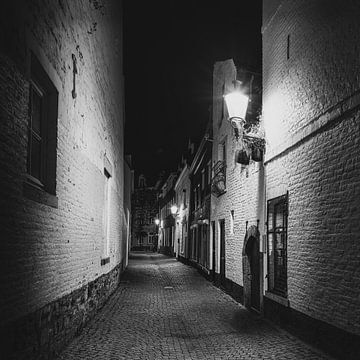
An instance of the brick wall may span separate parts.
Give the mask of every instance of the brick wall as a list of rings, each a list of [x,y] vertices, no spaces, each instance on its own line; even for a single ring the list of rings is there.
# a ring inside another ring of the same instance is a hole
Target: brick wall
[[[185,165],[175,185],[176,199],[176,204],[178,207],[179,215],[175,221],[175,248],[177,255],[187,259],[189,249],[186,249],[188,236],[188,231],[189,211],[191,191],[191,185],[189,177],[189,169],[188,165]],[[186,205],[184,208],[184,189],[186,196]]]
[[[83,0],[74,2],[65,0],[45,2],[46,1],[14,1],[3,6],[1,16],[0,96],[1,126],[0,152],[1,184],[0,190],[1,208],[0,222],[2,230],[0,283],[2,291],[1,318],[5,329],[15,322],[72,293],[122,265],[124,255],[123,172],[123,115],[122,46],[120,8],[116,1],[102,1]],[[33,201],[34,196],[28,196],[26,172],[28,133],[29,85],[29,67],[30,49],[36,56],[59,92],[57,140],[56,196],[54,207],[45,202]],[[104,177],[105,155],[111,165],[110,198],[110,262],[102,266],[103,237]],[[72,98],[73,82],[73,54],[77,58],[77,73],[75,78],[76,98]]]
[[[155,239],[154,235],[156,232],[156,226],[154,222],[158,212],[157,203],[157,190],[153,187],[145,187],[141,188],[135,188],[135,189],[132,195],[132,231],[131,248],[134,250],[149,249],[153,249]],[[152,234],[152,237],[148,236]]]
[[[290,307],[314,318],[356,334],[360,334],[360,306],[359,239],[360,229],[359,224],[360,212],[358,204],[360,175],[359,166],[360,161],[359,81],[358,77],[360,64],[358,60],[359,34],[358,16],[360,8],[356,1],[341,2],[337,1],[329,2],[317,0],[310,3],[303,1],[283,1],[277,12],[273,14],[271,21],[265,22],[263,27],[264,117],[269,151],[266,156],[267,188],[267,199],[282,195],[289,191],[288,240],[288,296]],[[287,38],[290,34],[289,55],[287,59]],[[267,2],[264,2],[264,12],[268,12]]]
[[[219,159],[219,144],[226,140],[226,193],[217,197],[212,194],[211,203],[211,220],[216,222],[216,234],[215,243],[216,253],[219,254],[219,236],[218,221],[225,218],[225,273],[226,277],[239,285],[243,286],[243,271],[242,258],[243,244],[246,232],[246,222],[248,222],[248,228],[252,225],[258,226],[257,220],[259,220],[259,230],[263,229],[263,209],[262,205],[263,197],[263,169],[261,164],[253,161],[247,166],[243,166],[235,161],[235,157],[236,151],[242,147],[241,140],[237,141],[234,136],[234,131],[227,119],[227,113],[219,126],[222,112],[221,108],[223,83],[225,83],[225,91],[230,91],[232,85],[232,81],[236,79],[236,69],[232,60],[227,60],[222,62],[217,62],[214,67],[213,92],[214,96],[213,103],[213,139],[214,137],[212,158],[214,163]],[[230,227],[230,222],[231,210],[234,210],[234,228],[232,233]],[[216,272],[219,272],[220,260],[218,255],[217,259]]]

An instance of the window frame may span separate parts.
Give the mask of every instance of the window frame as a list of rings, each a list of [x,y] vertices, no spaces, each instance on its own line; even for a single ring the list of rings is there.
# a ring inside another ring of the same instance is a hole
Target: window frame
[[[23,195],[31,200],[56,208],[58,207],[58,200],[56,196],[56,178],[57,156],[57,144],[58,100],[59,94],[56,86],[43,65],[36,56],[33,51],[29,50],[29,77],[28,110],[27,137],[28,135],[25,179],[23,189]],[[40,134],[35,135],[35,131],[33,127],[33,96],[35,92],[41,98],[40,125]],[[39,176],[34,175],[32,166],[33,142],[34,136],[39,136],[40,144],[40,149]]]
[[[287,194],[268,200],[267,203],[267,248],[268,286],[268,291],[283,298],[287,298],[288,294],[287,258],[288,228],[288,192]],[[277,226],[277,216],[279,213],[282,218],[282,226]],[[279,262],[280,258],[282,263],[280,266]],[[277,245],[281,242],[281,247]],[[282,276],[286,279],[281,279]],[[279,256],[279,250],[281,253]]]
[[[45,166],[45,157],[44,150],[45,152],[46,131],[45,123],[46,119],[46,93],[37,82],[36,79],[30,79],[29,98],[29,111],[28,134],[27,163],[27,172],[29,179],[35,183],[38,187],[44,188]],[[36,138],[40,143],[39,179],[33,175],[32,161],[32,157],[33,139]],[[40,123],[39,134],[33,127],[33,93],[37,93],[37,94],[41,100]]]
[[[235,219],[234,221],[235,217],[234,210],[230,210],[230,234],[233,235],[234,235],[234,227]]]

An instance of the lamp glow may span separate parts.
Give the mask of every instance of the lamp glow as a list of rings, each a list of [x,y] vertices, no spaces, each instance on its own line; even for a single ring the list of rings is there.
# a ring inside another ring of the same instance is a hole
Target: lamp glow
[[[246,113],[248,105],[249,99],[250,98],[239,91],[234,91],[224,96],[228,111],[230,119],[234,118],[238,118],[244,120],[245,120]]]
[[[174,215],[176,215],[178,210],[177,206],[176,205],[172,205],[170,211],[171,209],[171,214]]]
[[[160,220],[159,219],[155,219],[155,224],[158,225],[160,224]]]

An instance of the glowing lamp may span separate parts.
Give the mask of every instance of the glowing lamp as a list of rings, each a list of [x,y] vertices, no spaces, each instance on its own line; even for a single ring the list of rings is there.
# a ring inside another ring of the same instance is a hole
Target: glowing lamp
[[[228,111],[230,119],[235,118],[240,119],[245,122],[245,118],[248,105],[249,98],[245,95],[239,91],[235,91],[233,92],[228,94],[224,96]]]
[[[178,207],[176,205],[172,205],[170,211],[171,209],[171,213],[175,218],[176,216],[178,211]]]
[[[159,219],[155,219],[155,224],[158,226],[160,224],[160,220]]]
[[[234,128],[236,140],[239,138],[240,127],[244,124],[248,105],[249,97],[243,93],[237,88],[239,87],[237,82],[234,83],[235,90],[228,94],[224,96],[225,101],[227,108],[229,116],[229,120]]]

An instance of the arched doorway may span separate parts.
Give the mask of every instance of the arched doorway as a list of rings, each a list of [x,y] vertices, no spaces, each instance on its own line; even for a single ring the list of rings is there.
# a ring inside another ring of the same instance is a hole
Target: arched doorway
[[[261,263],[259,243],[260,235],[258,230],[256,226],[251,226],[247,231],[243,247],[243,273],[244,295],[244,305],[257,311],[260,311],[260,297],[261,291],[260,287],[261,271]]]

